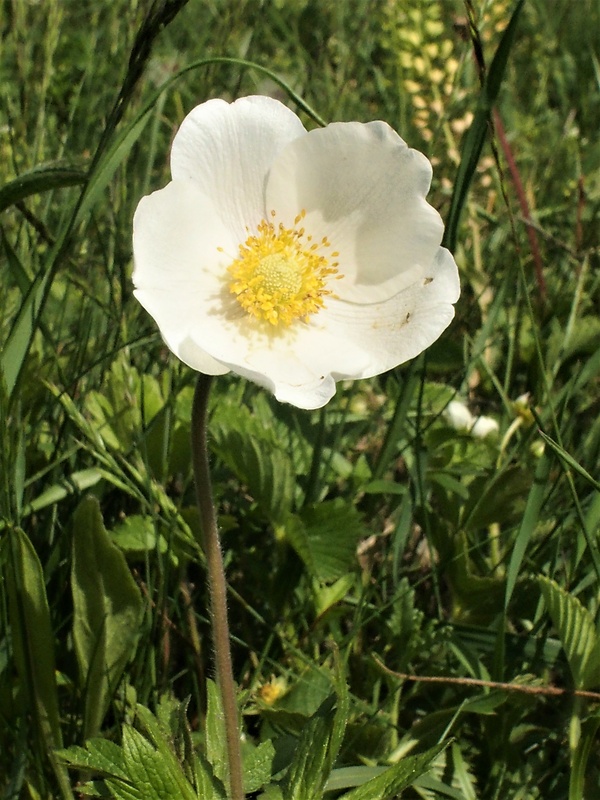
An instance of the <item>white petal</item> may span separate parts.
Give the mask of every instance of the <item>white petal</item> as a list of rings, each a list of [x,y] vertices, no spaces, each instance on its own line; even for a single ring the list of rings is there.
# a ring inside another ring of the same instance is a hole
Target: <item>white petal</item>
[[[470,429],[471,435],[477,438],[485,438],[491,435],[496,435],[499,431],[499,424],[495,419],[485,416],[480,416],[475,421]]]
[[[210,374],[223,374],[229,370],[205,353],[201,343],[190,343],[189,336],[201,306],[199,296],[204,297],[204,304],[218,302],[222,289],[226,266],[232,260],[226,252],[237,252],[229,232],[220,221],[210,200],[191,181],[172,181],[165,188],[141,199],[134,217],[134,274],[135,296],[156,321],[167,344],[181,359],[197,370]],[[226,253],[219,252],[218,247],[224,248]]]
[[[454,315],[453,303],[458,299],[458,271],[452,255],[445,248],[440,248],[432,266],[423,269],[421,279],[385,302],[369,305],[355,305],[332,299],[325,312],[320,315],[328,332],[346,342],[348,348],[367,355],[368,363],[363,369],[343,377],[364,378],[371,377],[386,371],[415,357],[437,340],[453,319]]]
[[[266,198],[267,207],[275,209],[285,225],[291,225],[294,217],[303,209],[307,212],[303,224],[307,232],[319,240],[325,235],[331,243],[331,252],[339,251],[340,271],[345,277],[334,285],[339,298],[356,302],[376,302],[389,297],[414,283],[419,267],[432,263],[442,237],[443,225],[439,215],[425,200],[431,179],[431,164],[422,154],[409,148],[386,123],[333,123],[323,129],[313,131],[287,145],[274,161],[267,183]]]
[[[468,431],[472,428],[474,419],[467,406],[462,401],[454,400],[448,404],[444,410],[444,416],[451,427],[457,430]]]
[[[261,96],[241,98],[231,104],[219,99],[210,100],[194,108],[184,120],[173,142],[171,154],[171,168],[173,179],[193,179],[205,194],[213,199],[222,220],[241,243],[246,237],[246,226],[254,227],[265,217],[264,190],[266,177],[274,159],[284,146],[306,133],[304,126],[292,111],[275,99]]]

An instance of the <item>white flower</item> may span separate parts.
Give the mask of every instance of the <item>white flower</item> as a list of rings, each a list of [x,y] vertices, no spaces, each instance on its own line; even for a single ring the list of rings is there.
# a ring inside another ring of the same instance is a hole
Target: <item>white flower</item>
[[[473,425],[473,416],[465,404],[460,401],[454,400],[449,402],[444,411],[444,415],[450,426],[456,430],[460,430],[469,431]]]
[[[214,375],[233,371],[270,389],[278,399],[306,409],[322,407],[334,394],[336,380],[372,377],[411,359],[435,341],[452,320],[459,289],[457,268],[450,252],[439,246],[444,228],[438,213],[424,200],[431,181],[431,164],[422,154],[409,148],[385,122],[335,123],[308,133],[296,115],[279,101],[257,95],[229,103],[215,99],[198,106],[184,120],[174,140],[171,153],[172,180],[165,188],[141,199],[134,218],[134,280],[136,297],[155,319],[169,348],[183,361],[198,371]]]
[[[489,436],[498,434],[499,430],[499,424],[495,419],[485,416],[480,416],[474,420],[473,424],[470,430],[471,435],[476,438],[485,438]]]
[[[490,435],[498,433],[499,429],[498,423],[495,419],[485,416],[474,417],[466,405],[462,401],[454,400],[448,404],[444,410],[444,415],[449,425],[459,431],[465,431],[475,438],[485,438]]]

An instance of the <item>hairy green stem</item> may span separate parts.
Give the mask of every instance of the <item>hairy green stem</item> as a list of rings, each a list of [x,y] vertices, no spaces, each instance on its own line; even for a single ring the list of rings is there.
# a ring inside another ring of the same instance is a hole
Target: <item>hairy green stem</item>
[[[197,498],[202,534],[202,546],[206,557],[210,598],[210,609],[217,681],[222,703],[225,723],[231,800],[243,800],[244,796],[236,692],[233,675],[227,614],[227,593],[224,569],[211,486],[207,444],[207,417],[208,399],[212,378],[200,373],[197,380],[192,413],[192,454]]]

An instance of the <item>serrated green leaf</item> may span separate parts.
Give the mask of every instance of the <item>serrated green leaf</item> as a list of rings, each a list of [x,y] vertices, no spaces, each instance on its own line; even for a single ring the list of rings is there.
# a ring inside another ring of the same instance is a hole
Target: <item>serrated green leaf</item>
[[[225,406],[218,409],[211,423],[211,446],[228,467],[248,489],[250,494],[270,521],[275,524],[281,523],[289,512],[294,498],[295,475],[291,459],[275,439],[273,430],[258,422],[246,407]]]
[[[271,778],[272,764],[275,752],[275,748],[270,740],[267,740],[254,747],[242,751],[244,774],[244,789],[247,794],[255,792],[262,788]]]
[[[131,785],[141,800],[197,800],[195,793],[184,777],[180,766],[171,758],[155,748],[142,734],[129,726],[125,726],[123,733],[123,751],[125,762],[125,769]]]
[[[356,546],[361,537],[366,535],[361,518],[355,507],[340,499],[335,499],[303,510],[300,515],[289,516],[283,528],[286,537],[305,564],[310,574],[322,581],[335,581],[353,570],[356,565]]]
[[[600,685],[600,638],[596,630],[593,616],[581,603],[578,599],[549,578],[540,575],[537,580],[549,613],[559,636],[568,661],[576,688],[585,690]]]
[[[79,504],[73,519],[73,562],[71,581],[74,606],[73,633],[81,684],[85,691],[84,734],[86,738],[97,733],[124,668],[134,650],[143,613],[141,593],[131,575],[123,554],[111,541],[104,527],[99,505],[95,498],[87,497]]]
[[[210,764],[215,775],[224,785],[228,785],[228,777],[227,742],[223,711],[219,692],[216,683],[211,680],[207,680],[207,702],[206,729],[205,734],[207,759]]]
[[[86,742],[85,748],[75,746],[62,750],[57,751],[56,756],[72,768],[91,771],[104,776],[126,779],[127,775],[124,769],[124,757],[122,749],[115,743],[105,739],[93,738]]]
[[[342,796],[343,800],[391,800],[412,784],[417,778],[427,772],[435,758],[442,752],[446,745],[442,743],[421,754],[404,758],[400,762],[356,789]]]
[[[161,763],[163,772],[169,775],[171,780],[175,781],[183,797],[193,796],[192,787],[185,774],[185,767],[178,758],[174,748],[177,729],[173,730],[173,721],[168,730],[146,707],[138,704],[136,708],[136,717],[144,733],[156,749],[157,757]],[[190,758],[192,754],[191,748],[187,753],[182,754]],[[181,717],[175,724],[176,729],[181,722]]]
[[[228,800],[226,791],[224,786],[215,776],[211,766],[202,753],[195,753],[193,760],[195,783],[198,798],[205,800]]]
[[[283,796],[285,800],[314,800],[321,797],[323,789],[329,776],[330,768],[329,750],[335,722],[335,708],[337,699],[334,694],[324,701],[316,712],[308,721],[302,732],[294,757],[282,787]]]

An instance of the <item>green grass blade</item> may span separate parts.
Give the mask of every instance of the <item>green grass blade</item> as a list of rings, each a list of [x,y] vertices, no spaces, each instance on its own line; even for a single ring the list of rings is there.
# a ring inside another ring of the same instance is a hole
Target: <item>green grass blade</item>
[[[538,432],[545,442],[556,454],[566,466],[572,469],[589,483],[596,491],[600,491],[600,481],[597,480],[580,464],[562,447],[548,435],[539,428]]]
[[[585,792],[585,776],[590,754],[593,746],[596,741],[597,732],[600,725],[600,715],[596,714],[584,722],[582,726],[581,738],[577,746],[573,752],[569,785],[569,795],[568,800],[582,800],[586,797]]]
[[[461,155],[461,159],[454,185],[450,208],[447,218],[443,244],[453,252],[456,245],[460,216],[466,200],[471,182],[475,173],[489,128],[490,114],[499,92],[512,46],[515,38],[518,19],[525,0],[519,0],[504,32],[493,59],[483,86],[472,124],[465,135]]]
[[[66,768],[54,757],[54,751],[62,746],[62,739],[55,672],[54,639],[45,587],[44,574],[37,554],[26,534],[21,529],[12,529],[7,538],[11,568],[7,572],[6,579],[9,597],[9,612],[15,661],[28,699],[28,705],[54,771],[63,798],[73,798]]]
[[[550,472],[551,461],[546,454],[543,454],[538,463],[531,488],[529,492],[524,512],[512,551],[507,572],[504,606],[505,612],[507,611],[521,567],[527,547],[537,525],[546,493],[548,479]]]
[[[30,196],[58,189],[81,185],[87,180],[87,174],[79,169],[66,167],[46,166],[42,165],[24,174],[4,185],[0,190],[0,213],[15,204]]]

